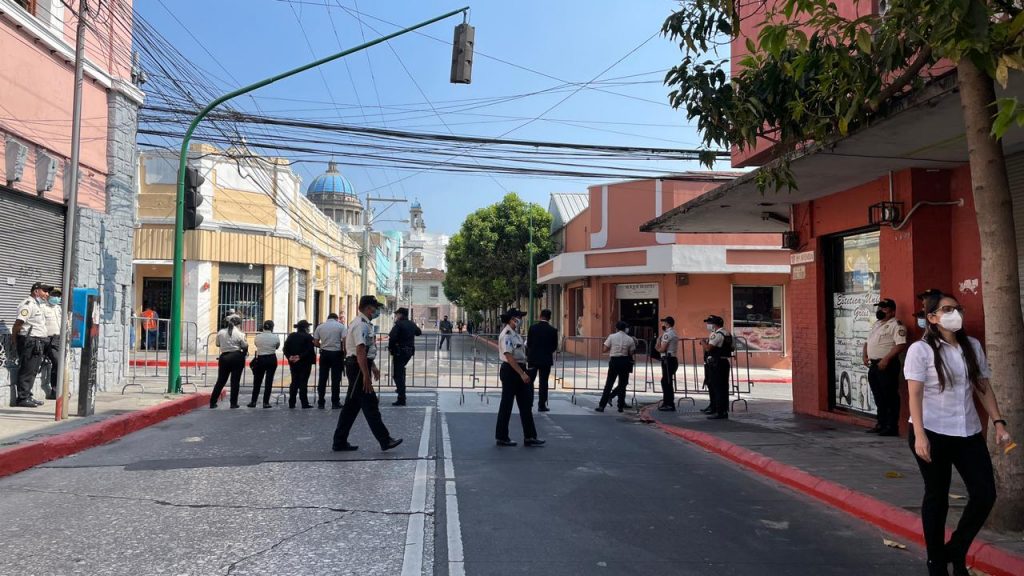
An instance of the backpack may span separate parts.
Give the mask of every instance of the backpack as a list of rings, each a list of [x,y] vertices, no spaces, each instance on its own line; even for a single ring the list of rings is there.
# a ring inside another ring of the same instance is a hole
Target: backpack
[[[734,338],[730,333],[722,332],[724,339],[722,346],[718,348],[717,352],[714,356],[721,357],[732,357],[735,353]]]

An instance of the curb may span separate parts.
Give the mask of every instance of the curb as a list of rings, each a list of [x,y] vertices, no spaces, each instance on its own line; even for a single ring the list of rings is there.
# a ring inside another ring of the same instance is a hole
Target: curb
[[[205,394],[191,394],[181,398],[133,412],[113,417],[60,434],[0,450],[0,477],[9,476],[47,462],[68,456],[116,440],[129,434],[176,416],[183,414],[208,403],[210,397]]]
[[[653,405],[642,410],[641,418],[667,433],[692,443],[757,473],[790,487],[893,534],[920,544],[924,544],[920,517],[906,510],[780,462],[707,433],[682,428],[657,421],[650,416]],[[976,539],[968,555],[968,564],[993,576],[1014,576],[1024,574],[1024,557],[1008,552],[980,539]]]

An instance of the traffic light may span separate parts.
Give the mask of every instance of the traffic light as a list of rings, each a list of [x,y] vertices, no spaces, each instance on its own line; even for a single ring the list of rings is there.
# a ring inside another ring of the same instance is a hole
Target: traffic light
[[[450,83],[471,84],[471,78],[475,28],[464,22],[456,26],[454,32],[452,63]]]
[[[199,190],[205,179],[196,168],[188,167],[186,170],[184,208],[184,230],[194,230],[198,228],[203,221],[203,216],[198,213],[198,207],[203,203],[203,197]]]

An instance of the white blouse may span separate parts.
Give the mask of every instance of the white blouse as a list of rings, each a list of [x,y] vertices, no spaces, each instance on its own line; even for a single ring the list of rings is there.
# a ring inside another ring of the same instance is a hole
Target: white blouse
[[[944,435],[966,437],[980,433],[982,429],[981,422],[974,403],[973,387],[968,377],[966,362],[960,347],[940,340],[939,349],[946,371],[946,387],[941,391],[937,372],[934,361],[934,354],[928,343],[922,340],[911,345],[907,353],[904,371],[905,379],[923,382],[924,388],[922,425],[927,430]],[[980,378],[987,379],[992,376],[985,354],[979,341],[973,338],[969,338],[979,364]]]

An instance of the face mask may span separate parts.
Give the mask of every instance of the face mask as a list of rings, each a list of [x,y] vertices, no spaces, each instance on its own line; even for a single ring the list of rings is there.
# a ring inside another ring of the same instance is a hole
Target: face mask
[[[878,320],[883,320],[887,317],[887,313],[886,312],[882,310],[878,310],[875,315]]]
[[[55,306],[60,304],[61,302],[61,297],[50,297],[48,300],[50,305],[54,305]]]
[[[381,313],[380,309],[374,309],[373,313],[370,315],[370,319],[373,320],[377,319],[380,315]]]
[[[667,331],[668,328],[667,325],[662,325],[661,328],[663,331]]]
[[[954,311],[943,315],[940,319],[940,325],[947,330],[954,332],[961,330],[963,325],[963,318],[959,311]]]
[[[927,325],[927,321],[923,318],[918,318],[917,320],[917,324],[920,329],[925,329]]]
[[[707,331],[712,332],[715,330],[716,326],[712,324],[706,324],[706,327]]]

